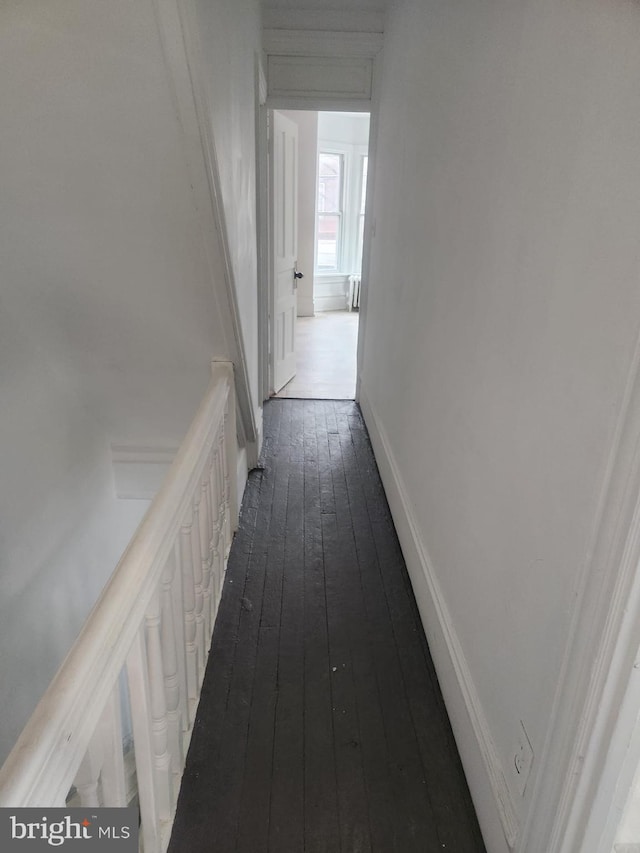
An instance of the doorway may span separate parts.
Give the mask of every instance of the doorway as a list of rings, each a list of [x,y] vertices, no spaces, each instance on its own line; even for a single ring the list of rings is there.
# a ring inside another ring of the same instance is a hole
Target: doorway
[[[340,111],[276,110],[269,111],[269,209],[270,229],[269,396],[332,399],[352,399],[356,398],[357,356],[361,277],[369,151],[369,113]]]

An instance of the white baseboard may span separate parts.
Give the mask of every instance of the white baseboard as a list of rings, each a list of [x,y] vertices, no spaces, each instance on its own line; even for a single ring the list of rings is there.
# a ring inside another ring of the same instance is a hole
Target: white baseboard
[[[322,296],[314,298],[316,313],[341,310],[346,310],[347,306],[347,301],[346,296]]]
[[[519,820],[498,754],[467,662],[447,605],[415,520],[402,478],[393,455],[386,433],[364,391],[361,387],[359,400],[394,521],[444,698],[488,853],[508,853],[515,848],[520,830]]]

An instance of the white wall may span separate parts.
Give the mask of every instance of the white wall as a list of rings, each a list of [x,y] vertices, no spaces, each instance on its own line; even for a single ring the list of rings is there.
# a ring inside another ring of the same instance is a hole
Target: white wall
[[[36,0],[27,4],[12,0],[0,12],[0,762],[5,756],[76,634],[144,510],[144,502],[116,502],[109,445],[177,446],[207,386],[212,355],[224,356],[224,338],[153,3]],[[251,182],[238,162],[252,147],[235,151],[219,146],[233,173],[236,211],[250,245],[255,203]],[[246,328],[251,328],[252,246],[234,241]],[[227,98],[216,120],[233,128],[230,144],[246,130]],[[236,46],[253,74],[253,54],[244,40]],[[253,6],[246,8],[247,27],[258,38]],[[226,56],[217,55],[217,77],[227,73]],[[247,79],[235,82],[246,95]]]
[[[313,279],[315,256],[315,215],[316,193],[318,113],[314,111],[292,110],[282,110],[285,116],[296,123],[298,127],[298,268],[305,277],[298,282],[297,307],[297,316],[314,316],[313,286]]]
[[[331,112],[319,112],[318,117],[318,138],[322,141],[364,146],[368,146],[369,132],[369,113]]]
[[[264,6],[269,9],[276,9],[299,10],[304,9],[317,10],[318,6],[317,0],[269,0]],[[386,0],[342,0],[341,6],[344,9],[351,9],[355,12],[360,12],[364,10],[378,11],[383,12],[387,5]],[[332,4],[335,10],[338,4]],[[330,13],[325,13],[325,15],[330,18]]]
[[[478,724],[501,790],[520,830],[527,818],[541,755],[548,731],[579,578],[585,565],[606,458],[638,330],[639,309],[640,133],[637,80],[640,76],[640,9],[626,2],[540,2],[406,0],[395,5],[386,27],[379,121],[373,239],[361,395],[399,527],[417,593],[489,851],[506,851],[503,826],[471,722]],[[535,751],[532,778],[522,798],[512,768],[521,719]]]
[[[219,173],[242,329],[256,418],[262,401],[258,390],[257,299],[256,178],[256,146],[255,137],[257,100],[256,85],[256,65],[261,49],[261,24],[259,0],[223,0],[214,4],[205,0],[192,0],[196,32],[201,45],[204,84],[207,94]]]

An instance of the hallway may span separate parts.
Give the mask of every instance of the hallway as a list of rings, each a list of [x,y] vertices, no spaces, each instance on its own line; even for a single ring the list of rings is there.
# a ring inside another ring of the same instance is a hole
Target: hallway
[[[175,821],[169,853],[303,853],[355,853],[361,851],[408,853],[482,853],[484,849],[403,561],[360,412],[355,402],[274,400],[266,405],[263,466],[251,474],[231,555]]]

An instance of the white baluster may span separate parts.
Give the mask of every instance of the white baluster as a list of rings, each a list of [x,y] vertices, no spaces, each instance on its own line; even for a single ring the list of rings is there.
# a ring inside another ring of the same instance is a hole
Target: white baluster
[[[236,406],[235,391],[232,372],[229,376],[230,381],[225,409],[224,422],[224,466],[227,473],[226,492],[227,519],[229,544],[238,524],[238,506],[237,469],[237,451]]]
[[[161,621],[161,607],[159,594],[155,593],[151,601],[145,618],[146,628],[146,637],[147,659],[150,694],[151,723],[158,796],[160,820],[169,819],[171,808],[171,763],[168,748],[168,724],[164,677],[164,668],[162,652]]]
[[[214,536],[215,524],[214,519],[216,511],[216,497],[212,481],[212,474],[214,462],[215,442],[210,452],[205,469],[205,479],[208,497],[209,514],[208,518],[209,522],[208,530],[209,542],[209,556],[211,568],[211,598],[210,602],[211,614],[211,622],[212,630],[215,620],[215,615],[217,607],[218,579],[218,568],[216,562],[216,556],[214,544]]]
[[[175,553],[172,552],[167,561],[162,579],[161,614],[161,639],[168,736],[168,747],[171,759],[172,772],[179,777],[183,764],[182,735],[182,724],[180,702],[180,688],[178,668],[178,653],[174,623],[172,587],[175,573]],[[177,796],[177,784],[174,794]]]
[[[219,451],[216,446],[212,455],[209,473],[209,486],[212,497],[211,502],[212,511],[211,516],[211,539],[212,571],[214,579],[214,592],[213,611],[215,615],[220,598],[222,581],[222,558],[220,546],[221,533],[220,526],[219,481],[217,466]]]
[[[134,741],[137,767],[139,750],[142,745],[145,775],[149,770],[146,764],[151,763],[151,779],[138,777],[140,795],[142,800],[141,784],[150,785],[154,792],[155,816],[159,821],[169,821],[171,813],[172,793],[171,764],[168,748],[168,730],[162,652],[161,629],[161,611],[159,595],[155,592],[145,616],[143,650],[146,654],[138,665],[144,672],[137,672],[137,678],[130,677],[130,687],[134,728]],[[150,757],[143,754],[150,750]]]
[[[101,737],[94,736],[76,774],[74,784],[76,788],[81,807],[100,807],[102,804],[100,800],[99,786],[104,754],[104,747]]]
[[[173,550],[173,557],[175,568],[170,593],[173,616],[174,634],[176,646],[176,656],[179,699],[179,711],[183,736],[189,730],[191,721],[190,717],[187,666],[187,655],[186,620],[183,584],[183,573],[181,555],[181,535],[179,531]],[[182,755],[186,755],[186,745],[183,737],[181,737]]]
[[[145,853],[161,853],[161,804],[158,792],[154,755],[154,746],[151,727],[152,713],[144,625],[137,633],[127,659],[127,674],[130,696],[138,792],[142,825],[142,843]]]
[[[200,486],[199,519],[199,533],[200,551],[202,566],[203,619],[204,625],[205,647],[208,652],[211,639],[211,572],[210,549],[210,537],[209,533],[210,517],[209,495],[205,475],[203,475]]]
[[[229,456],[227,450],[227,440],[235,440],[235,437],[228,434],[229,420],[228,411],[223,422],[221,441],[222,464],[223,470],[223,484],[222,488],[224,508],[224,514],[225,546],[226,544],[225,559],[228,555],[228,550],[231,545],[232,532],[231,511],[231,489],[229,463]],[[236,476],[235,470],[232,476]]]
[[[219,510],[219,521],[218,521],[220,533],[219,547],[223,563],[225,563],[230,543],[227,530],[227,517],[226,486],[224,470],[224,430],[222,425],[221,427],[217,443],[216,464],[217,494]]]
[[[123,735],[120,688],[121,683],[118,679],[107,703],[95,734],[101,738],[104,745],[104,759],[101,777],[102,797],[103,805],[111,807],[123,807],[127,805],[127,791],[123,749]]]
[[[189,724],[193,723],[198,696],[198,675],[199,669],[197,639],[195,586],[191,540],[192,536],[192,523],[181,526],[180,535],[180,556],[184,610],[187,685],[189,702]]]
[[[203,583],[202,562],[200,542],[199,502],[200,495],[198,490],[193,503],[193,522],[191,530],[192,564],[194,580],[195,601],[196,638],[198,654],[198,693],[206,662],[205,631],[203,608]]]

